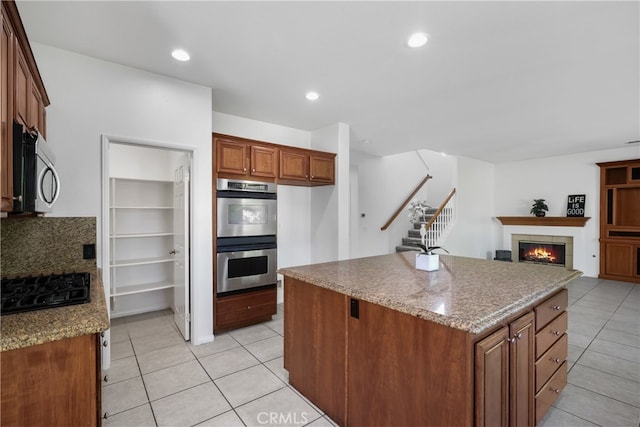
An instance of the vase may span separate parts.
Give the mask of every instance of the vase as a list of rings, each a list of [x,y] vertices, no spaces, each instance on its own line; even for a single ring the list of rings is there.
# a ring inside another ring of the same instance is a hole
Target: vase
[[[538,211],[540,212],[536,212],[535,215],[537,217],[545,217],[546,214],[545,211]]]

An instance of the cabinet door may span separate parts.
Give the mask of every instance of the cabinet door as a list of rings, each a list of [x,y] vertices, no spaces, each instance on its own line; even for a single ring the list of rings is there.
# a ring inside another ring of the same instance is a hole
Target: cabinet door
[[[40,132],[41,108],[43,108],[43,103],[38,89],[36,85],[30,82],[28,103],[27,114],[28,117],[27,124],[30,127],[36,127]]]
[[[309,157],[310,167],[310,181],[314,182],[329,183],[331,184],[335,183],[335,163],[334,156],[321,156],[313,154]]]
[[[326,414],[340,425],[346,425],[346,337],[347,297],[342,294],[296,280],[285,276],[284,297],[285,312],[284,325],[284,367],[289,371],[289,383],[322,409]]]
[[[1,211],[5,212],[9,212],[13,210],[13,154],[12,145],[13,95],[9,89],[13,80],[13,67],[11,66],[13,58],[13,31],[8,20],[5,15],[3,6],[2,11],[2,28],[0,52],[1,56],[0,82],[1,88],[1,101],[0,105],[1,125],[0,170],[1,204]]]
[[[535,342],[534,313],[530,312],[509,325],[511,341],[510,350],[510,368],[509,372],[510,382],[510,405],[509,410],[511,426],[529,426],[534,425],[535,379],[534,375],[535,359]]]
[[[605,260],[605,275],[624,276],[629,277],[633,275],[633,263],[634,255],[633,251],[634,247],[632,243],[619,243],[605,242],[604,254]]]
[[[286,149],[281,149],[280,152],[279,178],[289,180],[308,181],[309,173],[309,155],[303,151]]]
[[[250,175],[252,176],[268,178],[276,178],[276,148],[257,145],[251,145],[250,150],[251,170]]]
[[[15,58],[14,79],[14,110],[15,118],[24,124],[28,124],[28,105],[31,92],[31,78],[27,63],[21,49],[16,40],[14,47]]]
[[[101,405],[100,396],[100,386],[99,338],[98,334],[92,334],[50,342],[19,349],[3,352],[1,360],[1,425],[14,426],[94,426],[98,424]]]
[[[360,426],[468,426],[473,422],[473,379],[471,375],[473,363],[473,351],[467,334],[457,330],[379,305],[363,301],[350,300],[350,306],[357,304],[357,311],[348,318],[348,417],[349,425]]]
[[[223,173],[247,176],[247,164],[248,160],[247,153],[247,148],[246,144],[241,143],[234,141],[226,140],[219,138],[214,139],[216,146],[216,171],[219,173]]]
[[[498,426],[507,427],[509,422],[509,341],[509,327],[504,327],[476,344],[475,374],[476,378],[476,413],[475,418],[476,426],[484,426],[491,427]]]

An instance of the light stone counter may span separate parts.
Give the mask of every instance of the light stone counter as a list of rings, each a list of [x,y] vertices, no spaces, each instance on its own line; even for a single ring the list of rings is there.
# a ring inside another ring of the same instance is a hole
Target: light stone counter
[[[84,304],[53,308],[8,315],[3,315],[0,319],[0,351],[12,350],[53,341],[101,332],[109,328],[109,320],[105,300],[103,286],[100,274],[95,270],[88,270],[91,274],[91,302]]]
[[[524,309],[544,300],[569,282],[582,275],[580,271],[551,266],[485,260],[447,255],[440,255],[440,267],[438,271],[428,272],[415,269],[415,252],[403,252],[394,254],[280,269],[278,272],[286,276],[418,317],[473,334],[480,334]]]

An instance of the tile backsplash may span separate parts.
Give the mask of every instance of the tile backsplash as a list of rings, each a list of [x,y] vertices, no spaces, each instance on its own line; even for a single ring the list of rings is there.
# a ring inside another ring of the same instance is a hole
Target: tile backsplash
[[[26,274],[49,274],[54,272],[85,271],[95,269],[96,265],[96,259],[83,259],[83,245],[90,244],[96,244],[96,217],[9,217],[0,219],[0,273],[2,277],[9,277]]]

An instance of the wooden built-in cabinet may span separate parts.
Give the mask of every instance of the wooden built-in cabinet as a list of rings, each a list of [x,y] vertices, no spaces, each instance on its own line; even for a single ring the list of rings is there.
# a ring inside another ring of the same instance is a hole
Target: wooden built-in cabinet
[[[622,161],[599,163],[600,172],[600,278],[640,283],[640,159]]]
[[[567,290],[563,289],[538,305],[525,310],[485,334],[474,335],[375,304],[355,299],[341,293],[285,276],[284,368],[289,371],[289,383],[341,426],[378,426],[401,425],[442,426],[526,426],[538,424],[566,384],[566,364],[567,346],[566,323]]]
[[[297,148],[221,134],[214,133],[212,136],[214,161],[213,189],[216,189],[216,178],[233,178],[245,180],[273,182],[278,184],[302,186],[334,185],[335,181],[335,154],[324,152]],[[217,296],[216,274],[214,276],[214,332],[220,332],[270,320],[277,311],[277,293],[275,285],[271,288],[251,290],[233,295]],[[217,220],[214,216],[213,227],[213,234],[216,235]],[[217,212],[215,193],[213,203],[213,213]],[[216,239],[213,243],[214,258],[216,253]],[[212,262],[217,265],[215,257]]]
[[[46,139],[46,112],[45,107],[49,105],[49,99],[46,92],[14,1],[2,1],[2,6],[1,74],[0,76],[2,91],[1,109],[0,113],[1,119],[0,174],[1,201],[0,208],[1,212],[11,212],[13,208],[13,120],[29,128],[36,128]]]
[[[7,426],[101,426],[101,368],[100,337],[98,333],[79,336],[3,352],[0,359],[2,373],[1,380],[2,396],[0,425]]]

